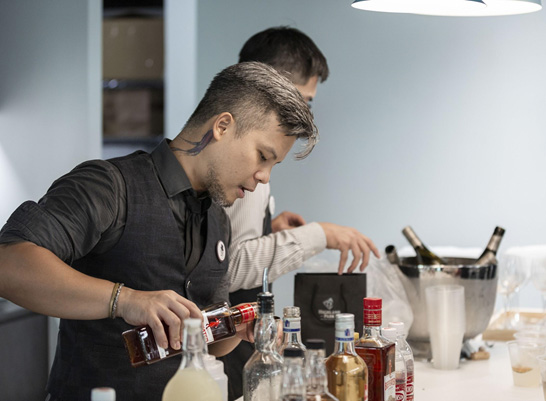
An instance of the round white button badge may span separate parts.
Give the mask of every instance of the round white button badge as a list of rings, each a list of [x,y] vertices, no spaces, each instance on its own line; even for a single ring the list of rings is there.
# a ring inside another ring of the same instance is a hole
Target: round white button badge
[[[226,248],[224,243],[222,242],[224,241],[219,240],[216,247],[217,257],[220,262],[222,262],[225,260],[226,256]]]
[[[268,208],[269,206],[269,211],[272,217],[275,213],[275,200],[273,196],[271,195],[269,199],[269,203]]]

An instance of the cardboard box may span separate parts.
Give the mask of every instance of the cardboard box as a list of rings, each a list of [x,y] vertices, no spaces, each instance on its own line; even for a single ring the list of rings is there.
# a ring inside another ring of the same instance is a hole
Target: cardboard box
[[[163,79],[164,61],[164,27],[163,18],[151,17],[133,18],[112,18],[103,20],[103,79],[150,80]]]
[[[164,123],[163,90],[159,89],[122,89],[118,90],[103,90],[103,134],[105,138],[143,138],[163,135],[164,131]]]

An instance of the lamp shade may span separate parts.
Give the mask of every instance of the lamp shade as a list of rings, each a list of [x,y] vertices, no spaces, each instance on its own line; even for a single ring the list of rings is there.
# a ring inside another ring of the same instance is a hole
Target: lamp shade
[[[443,16],[496,16],[522,14],[529,13],[541,10],[541,0],[432,0],[356,0],[351,4],[354,8],[371,11],[397,13],[404,13]]]

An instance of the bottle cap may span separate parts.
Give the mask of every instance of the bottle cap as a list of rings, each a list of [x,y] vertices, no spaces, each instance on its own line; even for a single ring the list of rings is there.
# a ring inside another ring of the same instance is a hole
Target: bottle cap
[[[354,330],[354,315],[350,313],[337,313],[335,317],[335,325],[336,329],[340,329],[349,328],[353,330]]]
[[[188,319],[184,319],[184,327],[189,333],[193,333],[201,331],[203,329],[202,322],[200,319],[192,318],[186,318]]]
[[[405,330],[404,332],[405,325],[404,322],[398,321],[396,322],[390,322],[388,326],[388,327],[395,328],[397,331],[397,335],[403,335],[405,334]]]
[[[502,236],[503,234],[504,236],[505,231],[506,230],[499,226],[497,226],[494,231],[494,234],[497,234]]]
[[[300,358],[304,356],[304,353],[302,349],[298,348],[285,348],[283,352],[283,356],[286,358]]]
[[[325,341],[322,339],[308,339],[305,343],[307,349],[314,350],[318,350],[325,349]]]
[[[116,393],[114,389],[109,387],[99,387],[97,388],[93,388],[91,392],[91,401],[115,401],[116,399]]]
[[[301,316],[300,308],[296,306],[290,306],[283,308],[283,317],[286,318],[300,318]]]
[[[382,298],[364,298],[363,303],[363,307],[364,311],[363,315],[364,325],[371,326],[381,326],[382,320]]]
[[[260,312],[260,314],[264,314],[273,313],[274,307],[274,297],[272,293],[268,292],[262,292],[257,295],[258,301],[258,305]]]
[[[384,337],[393,342],[396,342],[397,335],[397,331],[396,329],[391,327],[389,327],[381,329],[381,333]]]

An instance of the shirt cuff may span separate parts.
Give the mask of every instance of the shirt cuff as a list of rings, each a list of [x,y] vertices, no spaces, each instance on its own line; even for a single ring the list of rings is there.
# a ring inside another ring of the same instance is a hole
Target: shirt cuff
[[[325,250],[327,245],[326,236],[322,228],[319,223],[313,222],[291,230],[293,235],[300,244],[304,252],[303,257],[304,261]]]

